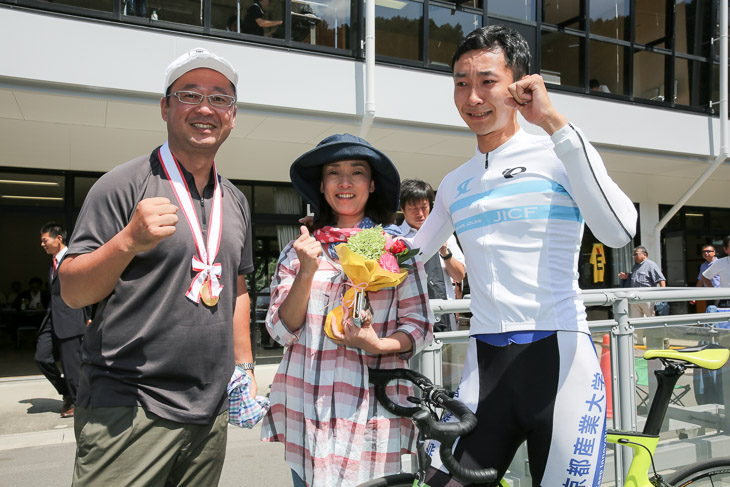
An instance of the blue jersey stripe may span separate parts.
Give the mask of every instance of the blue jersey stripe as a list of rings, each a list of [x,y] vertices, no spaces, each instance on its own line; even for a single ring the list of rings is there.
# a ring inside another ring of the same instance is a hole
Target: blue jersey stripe
[[[515,207],[488,211],[475,216],[461,220],[455,223],[455,231],[459,234],[473,229],[485,227],[493,224],[512,221],[527,220],[556,220],[573,221],[578,223],[582,223],[582,217],[578,208],[576,207],[549,205],[535,205],[529,206]]]
[[[459,199],[452,204],[449,209],[452,214],[459,210],[469,206],[478,201],[530,193],[547,193],[551,192],[569,196],[564,187],[555,181],[541,180],[528,181],[517,183],[505,184],[485,192]]]

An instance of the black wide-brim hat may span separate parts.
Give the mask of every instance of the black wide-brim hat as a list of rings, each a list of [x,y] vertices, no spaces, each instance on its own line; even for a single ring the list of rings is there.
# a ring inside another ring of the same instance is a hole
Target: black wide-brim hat
[[[305,201],[309,203],[315,214],[319,214],[322,175],[320,170],[324,164],[346,160],[366,160],[370,165],[375,186],[374,194],[386,201],[388,209],[398,212],[400,200],[400,176],[394,164],[384,153],[375,148],[364,139],[350,134],[337,134],[325,138],[313,149],[300,156],[290,167],[290,177],[293,185]]]

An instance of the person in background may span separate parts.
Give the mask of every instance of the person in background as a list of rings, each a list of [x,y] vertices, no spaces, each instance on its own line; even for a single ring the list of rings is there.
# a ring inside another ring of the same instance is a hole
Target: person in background
[[[601,84],[598,80],[594,78],[589,81],[589,87],[591,91],[595,91],[605,93],[610,93],[610,92],[609,88],[605,85]]]
[[[347,134],[329,136],[293,163],[290,170],[293,185],[315,213],[311,234],[305,225],[300,228],[301,236],[282,250],[271,286],[271,303],[266,319],[268,333],[279,343],[287,348],[271,387],[271,408],[262,427],[262,441],[283,442],[286,462],[291,467],[294,487],[353,487],[373,478],[401,472],[401,454],[413,453],[414,428],[411,420],[390,414],[377,400],[368,378],[368,367],[384,369],[405,368],[409,358],[432,340],[433,315],[430,310],[423,266],[418,258],[403,282],[397,286],[366,293],[371,311],[364,311],[362,327],[357,327],[345,312],[343,333],[333,327],[334,340],[325,335],[324,324],[329,311],[341,304],[345,292],[351,283],[345,275],[334,247],[348,240],[355,229],[364,229],[382,225],[389,235],[399,235],[398,228],[393,224],[399,201],[400,177],[390,158],[363,139]],[[388,396],[401,405],[407,404],[406,397],[413,394],[412,388],[394,382],[388,389]]]
[[[29,289],[19,293],[15,300],[15,305],[16,309],[25,310],[46,310],[49,300],[48,292],[42,289],[43,281],[38,277],[32,277],[29,281]]]
[[[75,410],[76,458],[73,476],[74,487],[110,485],[217,486],[226,452],[228,417],[227,387],[236,366],[251,377],[251,396],[257,396],[250,336],[250,303],[244,275],[253,271],[250,207],[245,197],[231,182],[218,174],[214,158],[235,125],[238,74],[228,61],[202,48],[193,49],[176,59],[166,68],[160,108],[169,139],[161,146],[106,173],[92,187],[83,204],[67,254],[60,268],[62,298],[73,308],[99,303],[84,340],[80,384]]]
[[[246,11],[241,27],[241,32],[261,36],[265,36],[264,28],[267,28],[279,26],[283,24],[283,20],[268,20],[264,18],[270,4],[270,0],[256,0]]]
[[[41,246],[46,253],[52,256],[49,272],[50,291],[51,296],[48,310],[39,330],[36,346],[35,360],[44,375],[63,398],[61,418],[69,418],[74,416],[74,405],[76,401],[79,384],[79,379],[83,338],[89,319],[90,307],[79,309],[70,308],[61,297],[61,285],[58,276],[58,269],[68,250],[66,245],[67,233],[64,227],[54,222],[49,222],[40,229]],[[56,365],[57,361],[61,363],[63,375]]]
[[[453,234],[441,247],[436,255],[423,264],[428,277],[428,293],[430,299],[456,299],[455,284],[460,286],[466,275],[464,256]],[[400,208],[404,215],[404,220],[400,227],[402,235],[408,240],[412,240],[427,218],[433,205],[434,197],[434,191],[430,184],[424,181],[416,179],[406,179],[401,182]],[[458,330],[458,323],[454,314],[443,314],[436,317],[433,330],[437,332]]]
[[[705,270],[701,274],[704,285],[708,287],[714,286],[714,279],[719,277],[719,287],[730,287],[730,234],[723,239],[723,249],[726,255],[724,257],[717,259]],[[730,299],[722,299],[717,301],[716,305],[719,310],[730,309]]]
[[[226,31],[233,32],[237,32],[238,30],[238,15],[234,14],[228,17],[226,25]]]
[[[730,234],[723,239],[723,250],[727,256],[720,258],[716,257],[715,247],[711,245],[703,245],[703,256],[706,261],[702,264],[699,278],[704,287],[730,288]],[[705,369],[701,369],[693,374],[693,386],[695,398],[698,405],[707,404],[722,404],[724,400],[722,370],[713,371]],[[726,298],[708,302],[706,312],[710,313],[719,312],[730,312],[730,299]],[[708,326],[726,329],[730,328],[730,321],[718,322]],[[720,345],[727,346],[721,338]]]
[[[631,287],[635,288],[646,287],[666,287],[666,279],[658,265],[654,262],[648,259],[648,252],[646,248],[642,246],[636,246],[633,251],[633,255],[635,263],[629,273],[621,272],[617,275],[623,282],[621,287]],[[631,303],[629,312],[631,317],[654,316],[655,312],[654,302]]]
[[[710,282],[711,286],[706,286],[702,276],[703,272],[708,269],[717,258],[716,255],[716,248],[712,245],[702,245],[701,256],[704,260],[700,266],[699,273],[697,279],[696,287],[713,287],[715,288],[720,287],[720,280],[719,276],[713,277]],[[705,300],[706,306],[705,312],[712,312],[713,309],[706,309],[711,307],[716,307],[716,300]],[[695,301],[690,301],[691,304],[695,304]]]

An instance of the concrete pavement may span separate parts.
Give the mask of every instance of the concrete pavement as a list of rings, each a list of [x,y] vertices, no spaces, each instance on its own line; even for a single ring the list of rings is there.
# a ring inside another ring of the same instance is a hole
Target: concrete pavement
[[[0,485],[14,485],[18,487],[44,485],[66,485],[70,483],[75,445],[73,430],[73,419],[60,419],[61,398],[47,380],[42,376],[0,378],[0,463],[3,467],[0,477]],[[290,470],[284,461],[283,445],[263,443],[259,440],[260,429],[259,425],[251,430],[229,426],[228,449],[220,486],[239,486],[244,479],[248,481],[260,478],[260,484],[291,486]],[[278,365],[260,365],[255,368],[260,394],[268,392]],[[38,459],[52,457],[54,469],[48,470],[48,465]],[[5,484],[5,480],[12,480],[12,484]],[[5,473],[12,476],[5,479]]]

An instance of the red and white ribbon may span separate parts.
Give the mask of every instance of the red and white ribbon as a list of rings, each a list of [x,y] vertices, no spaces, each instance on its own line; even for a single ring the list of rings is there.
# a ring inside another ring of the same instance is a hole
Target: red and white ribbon
[[[218,298],[223,288],[219,281],[222,270],[221,264],[214,262],[219,249],[222,230],[222,196],[215,164],[213,164],[213,170],[215,181],[213,200],[209,222],[207,247],[205,243],[200,226],[193,204],[189,189],[180,169],[179,164],[170,151],[167,142],[159,149],[159,157],[165,172],[181,207],[184,215],[192,232],[198,254],[192,257],[192,269],[197,273],[194,278],[186,293],[186,297],[197,304],[200,300],[200,290],[205,282],[209,281],[211,296]]]

